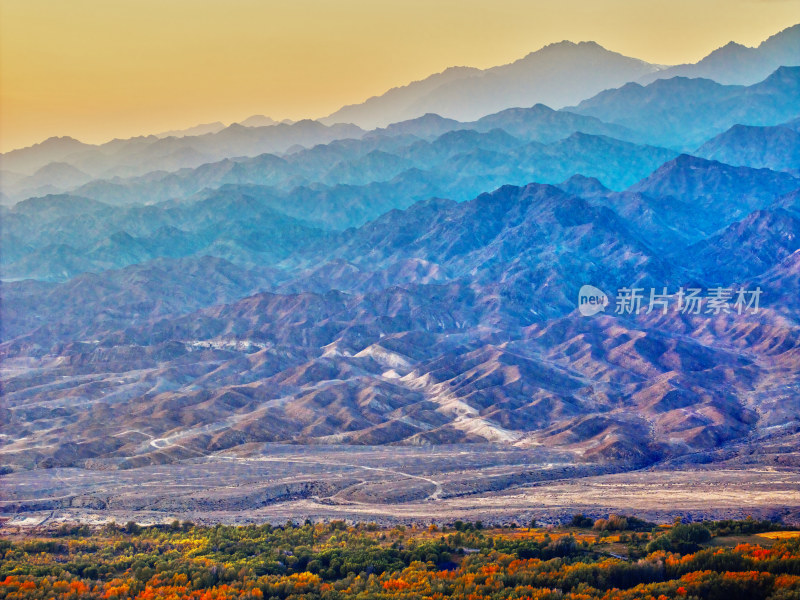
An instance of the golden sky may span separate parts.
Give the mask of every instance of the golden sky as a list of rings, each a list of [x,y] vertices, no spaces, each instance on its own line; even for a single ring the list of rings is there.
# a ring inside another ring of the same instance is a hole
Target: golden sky
[[[4,151],[34,143],[54,135],[69,135],[90,143],[218,121],[228,123],[261,113],[277,119],[325,116],[345,104],[356,102],[454,65],[487,67],[510,62],[550,42],[593,40],[614,51],[663,64],[693,62],[731,40],[754,46],[770,35],[800,21],[800,0],[322,0],[0,0],[0,148]]]

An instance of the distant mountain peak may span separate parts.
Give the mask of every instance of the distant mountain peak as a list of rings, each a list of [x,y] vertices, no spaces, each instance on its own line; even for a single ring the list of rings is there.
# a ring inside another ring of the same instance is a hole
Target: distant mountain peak
[[[253,115],[240,122],[240,124],[246,127],[257,127],[274,125],[278,123],[278,122],[267,116],[263,115]]]
[[[681,154],[672,160],[665,163],[647,179],[663,177],[668,174],[693,170],[703,170],[713,168],[719,168],[732,171],[737,168],[717,161],[703,158],[689,154]]]
[[[547,44],[538,50],[530,52],[527,56],[535,54],[542,51],[557,49],[562,48],[572,48],[577,46],[577,44],[569,40],[561,40],[563,41]]]
[[[800,55],[800,22],[783,30],[771,36],[760,45],[759,49],[770,52],[780,51],[783,47],[790,50],[796,50]]]
[[[370,98],[361,104],[347,106],[323,119],[325,123],[348,122],[367,128],[385,127],[392,122],[409,120],[429,112],[434,112],[444,117],[468,122],[512,107],[529,106],[539,103],[558,108],[576,103],[606,89],[616,87],[662,67],[608,50],[594,41],[574,42],[565,40],[545,46],[513,62],[483,70],[460,67],[442,72],[400,88],[393,88],[382,95]]]
[[[757,50],[732,41],[713,51],[696,64],[699,66],[713,69],[715,64],[724,66],[728,61],[739,61],[744,60]]]
[[[41,142],[38,144],[34,144],[34,146],[40,146],[45,144],[66,143],[81,143],[80,141],[70,136],[52,136]]]
[[[706,166],[713,163],[717,163],[717,161],[709,160],[701,158],[688,154],[684,153],[675,158],[672,162],[673,165],[678,167],[697,166]],[[666,164],[670,166],[670,163]]]
[[[608,50],[598,43],[594,41],[586,41],[574,42],[570,40],[563,40],[561,41],[545,45],[539,50],[529,53],[528,56],[544,51],[549,51],[561,49],[574,49],[578,48],[591,49],[595,49],[609,52]]]
[[[800,64],[800,24],[788,28],[772,36],[756,47],[749,47],[732,41],[713,51],[697,63],[672,66],[655,73],[647,74],[639,80],[646,84],[656,79],[667,79],[679,75],[690,77],[704,77],[725,84],[752,85],[762,80],[779,66]]]
[[[748,47],[733,41],[730,41],[724,46],[720,49],[731,49],[748,48]]]
[[[152,136],[141,136],[141,139],[175,137],[182,137],[193,136],[217,133],[225,128],[225,125],[219,121],[201,124],[189,128],[166,131]]]
[[[751,49],[751,48],[742,44],[732,41],[731,41],[723,46],[712,52],[709,56],[719,53],[737,51],[745,50],[746,51]]]
[[[72,165],[65,162],[55,161],[43,166],[33,174],[37,177],[50,174],[77,174],[86,176],[86,174]]]
[[[789,171],[800,167],[800,133],[787,124],[775,126],[759,126],[736,124],[726,131],[711,139],[693,153],[704,158],[714,159],[735,166],[748,166],[760,168],[768,168],[778,171]]]
[[[576,174],[571,177],[557,186],[561,190],[569,194],[581,197],[586,197],[600,195],[605,195],[612,192],[595,177],[588,177],[581,174]]]
[[[783,65],[778,68],[764,80],[765,84],[767,82],[779,80],[796,80],[800,79],[800,66],[787,66]]]
[[[800,185],[800,181],[786,173],[748,167],[737,167],[716,161],[686,154],[682,154],[665,163],[645,179],[630,187],[629,191],[648,193],[657,189],[662,196],[675,195],[664,191],[672,188],[684,195],[687,191],[686,182],[691,179],[699,186],[694,191],[695,197],[702,195],[697,191],[701,187],[707,187],[717,193],[722,193],[719,188],[714,187],[720,185],[720,177],[724,178],[725,185],[743,189],[747,188],[756,180],[769,181],[774,188],[776,197],[780,194],[796,189]]]

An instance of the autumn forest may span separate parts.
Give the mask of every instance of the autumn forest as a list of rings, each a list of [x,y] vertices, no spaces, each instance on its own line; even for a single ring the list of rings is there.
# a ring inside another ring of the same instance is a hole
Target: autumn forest
[[[767,521],[746,520],[658,525],[632,517],[615,515],[595,520],[577,514],[568,525],[543,527],[534,523],[501,527],[457,521],[447,526],[381,528],[377,524],[317,523],[287,523],[282,526],[200,526],[187,522],[151,526],[107,524],[101,528],[64,525],[40,533],[10,534],[0,539],[0,600],[31,598],[67,600],[90,598],[185,599],[210,600],[237,598],[257,600],[341,599],[376,600],[578,599],[583,600],[701,598],[736,600],[800,598],[800,533]]]

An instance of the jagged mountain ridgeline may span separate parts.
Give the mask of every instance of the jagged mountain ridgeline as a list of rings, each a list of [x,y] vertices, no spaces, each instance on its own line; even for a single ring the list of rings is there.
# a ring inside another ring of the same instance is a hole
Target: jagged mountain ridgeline
[[[228,126],[218,122],[93,146],[64,136],[2,155],[0,356],[1,360],[0,454],[6,482],[0,512],[111,505],[108,474],[160,468],[183,477],[198,465],[230,460],[243,469],[293,448],[293,462],[316,473],[287,483],[268,498],[246,496],[259,506],[300,498],[317,506],[364,506],[383,498],[375,474],[412,481],[406,493],[393,486],[393,500],[431,502],[557,478],[646,469],[709,468],[798,468],[800,459],[800,52],[797,25],[752,48],[729,44],[694,65],[663,67],[617,54],[592,43],[559,43],[492,69],[453,68],[317,120],[278,123],[262,115]],[[357,461],[366,451],[393,449],[401,457],[429,450],[461,478],[448,489],[428,472]],[[334,447],[367,476],[320,474],[316,451]],[[456,451],[472,469],[481,467],[474,448],[505,469],[470,487],[465,468],[444,455]],[[42,472],[87,476],[66,493],[20,483]],[[126,510],[168,510],[160,504],[125,496]]]

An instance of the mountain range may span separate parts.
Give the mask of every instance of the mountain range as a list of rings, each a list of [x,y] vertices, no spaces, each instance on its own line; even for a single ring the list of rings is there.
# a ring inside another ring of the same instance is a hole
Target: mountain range
[[[429,112],[460,120],[469,120],[510,107],[542,103],[557,109],[574,105],[606,89],[615,88],[628,82],[651,83],[658,79],[668,79],[678,76],[710,79],[723,84],[751,85],[760,81],[781,66],[800,66],[800,24],[775,34],[754,49],[732,42],[696,63],[669,67],[652,64],[612,52],[593,42],[574,43],[566,41],[549,45],[512,63],[483,70],[463,67],[453,68],[371,98],[362,103],[344,107],[320,120],[325,123],[352,123],[366,129],[385,126],[390,123],[414,118]]]
[[[707,142],[697,149],[695,155],[738,166],[748,166],[783,171],[800,170],[800,132],[788,124],[779,126],[765,127],[737,125]]]
[[[431,113],[459,120],[470,120],[507,108],[541,103],[556,108],[570,105],[610,87],[615,87],[657,70],[657,66],[607,50],[593,42],[574,43],[565,41],[549,45],[512,63],[484,70],[465,68],[453,68],[401,88],[395,88],[383,95],[369,99],[362,104],[344,107],[321,120],[325,123],[353,123],[369,129]],[[463,103],[463,97],[469,97],[471,102]],[[495,92],[499,89],[503,90],[502,95]]]
[[[686,64],[669,67],[644,76],[638,82],[648,83],[657,79],[667,79],[679,76],[693,78],[708,78],[723,84],[742,85],[751,85],[761,80],[781,66],[800,66],[800,24],[788,28],[772,36],[756,47],[748,47],[735,42],[731,42],[713,52],[695,64]]]
[[[114,204],[184,198],[206,188],[229,184],[266,185],[285,192],[319,184],[327,186],[360,185],[390,181],[396,178],[418,180],[422,170],[429,195],[451,195],[461,200],[503,183],[547,182],[556,183],[577,172],[599,178],[604,185],[620,190],[643,176],[647,170],[669,158],[665,149],[716,158],[711,146],[698,148],[705,143],[743,146],[719,157],[730,163],[790,170],[796,167],[796,100],[800,90],[800,67],[781,67],[763,81],[751,86],[724,86],[705,79],[672,78],[643,86],[633,83],[603,92],[573,108],[556,111],[540,103],[528,108],[510,108],[467,123],[430,114],[367,132],[349,125],[326,126],[312,121],[251,127],[233,125],[215,134],[162,138],[152,137],[117,140],[95,148],[70,139],[55,139],[2,156],[3,171],[3,191],[8,203],[33,196],[68,192]],[[444,162],[461,155],[472,164],[462,171],[485,174],[483,180],[453,182],[447,166],[446,182],[436,172]],[[607,159],[572,146],[591,144],[587,137],[566,141],[573,133],[609,137],[616,148]],[[775,156],[763,162],[757,144],[770,144]],[[639,155],[634,160],[621,161],[616,152]],[[35,169],[34,173],[25,177],[16,171]],[[759,131],[771,138],[756,142]],[[710,140],[740,124],[725,137]]]
[[[276,123],[261,116],[220,129],[218,125],[93,145],[61,137],[2,155],[5,204],[1,206],[0,459],[10,472],[49,468],[106,471],[201,461],[207,457],[244,457],[263,444],[462,447],[466,444],[556,452],[576,463],[624,471],[685,463],[797,468],[800,395],[800,67],[781,63],[798,30],[792,27],[753,50],[728,49],[694,66],[723,72],[728,54],[749,65],[735,84],[685,76],[633,82],[670,71],[605,51],[595,44],[554,44],[513,64],[484,71],[456,68],[317,122]],[[580,294],[590,284],[605,298],[594,315],[585,315]],[[624,311],[626,292],[641,291],[642,311]],[[702,291],[700,310],[687,310],[686,297]]]
[[[739,208],[728,211],[729,227],[680,250],[676,244],[690,233],[672,231],[671,256],[652,247],[653,236],[613,210],[616,194],[595,185],[587,200],[550,185],[506,186],[466,202],[428,199],[338,234],[284,238],[280,246],[291,253],[261,259],[261,267],[243,268],[218,257],[159,258],[98,275],[81,275],[59,284],[25,281],[4,284],[3,350],[7,364],[35,360],[44,374],[54,369],[64,381],[56,392],[23,374],[10,377],[4,388],[16,437],[48,426],[58,437],[43,436],[38,450],[24,451],[17,441],[3,452],[14,465],[73,465],[100,458],[120,466],[179,459],[187,452],[213,452],[252,442],[277,442],[383,444],[501,443],[521,446],[547,444],[593,460],[639,465],[734,443],[776,424],[791,423],[800,329],[795,295],[800,216],[790,199],[800,191],[800,181],[787,174],[743,168],[681,156],[621,194],[646,197],[669,211],[650,222],[690,222],[696,204],[724,198]],[[575,313],[576,290],[587,281],[603,288],[762,283],[770,294],[789,293],[782,316],[769,307],[757,315],[609,316],[587,319]],[[122,436],[121,431],[142,430],[168,442],[169,452]],[[58,414],[32,408],[53,397],[83,397],[82,403],[59,404]],[[84,405],[112,406],[121,416],[108,431],[103,410],[84,411]],[[48,199],[51,223],[75,206]],[[787,403],[760,416],[761,403],[787,397]],[[85,201],[81,213],[114,209]],[[245,222],[253,218],[241,204],[235,208]],[[206,214],[227,220],[218,204]],[[189,211],[201,221],[207,218],[199,207]],[[262,220],[272,213],[254,205]]]
[[[144,136],[123,140],[115,140],[99,145],[86,144],[69,137],[50,138],[39,144],[5,153],[0,160],[3,181],[4,193],[8,196],[27,197],[31,195],[31,180],[22,176],[32,175],[49,164],[55,162],[67,164],[95,178],[100,177],[131,176],[157,171],[194,167],[209,162],[233,156],[252,156],[267,152],[283,153],[288,150],[351,137],[360,137],[364,132],[353,125],[334,125],[329,127],[315,121],[307,120],[298,122],[249,127],[235,123],[217,132],[197,135]],[[22,181],[22,189],[15,188]]]
[[[707,79],[690,79],[679,77],[656,81],[646,86],[630,83],[620,88],[605,91],[568,110],[641,132],[648,143],[687,150],[695,148],[713,136],[737,124],[765,126],[779,125],[794,118],[797,111],[797,99],[800,92],[800,67],[781,67],[762,81],[750,86],[726,86]]]

